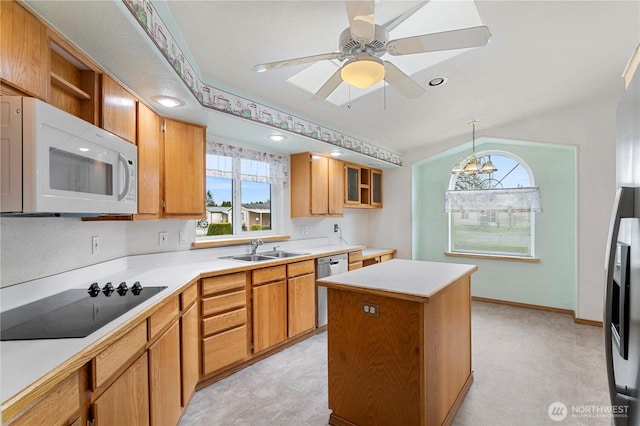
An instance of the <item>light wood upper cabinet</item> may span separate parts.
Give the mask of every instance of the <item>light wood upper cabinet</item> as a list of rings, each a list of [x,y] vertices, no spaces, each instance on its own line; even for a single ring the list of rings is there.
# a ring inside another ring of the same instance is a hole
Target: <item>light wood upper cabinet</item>
[[[119,426],[123,425],[136,426],[144,426],[149,425],[149,396],[148,363],[147,351],[145,353],[94,402],[92,411],[97,425],[104,426]]]
[[[346,163],[344,169],[344,181],[345,195],[344,203],[345,207],[364,208],[382,208],[382,171],[354,164]]]
[[[343,163],[338,160],[309,153],[291,154],[291,217],[332,216],[341,216],[343,212]]]
[[[138,214],[135,219],[155,219],[160,217],[161,208],[160,191],[161,145],[162,141],[161,120],[159,116],[152,110],[142,103],[138,102],[137,107],[138,111],[137,130],[138,162]]]
[[[114,80],[106,74],[102,74],[102,128],[115,134],[132,143],[136,143],[136,112],[137,99],[130,93]]]
[[[186,218],[201,218],[205,216],[205,172],[204,168],[205,148],[205,128],[169,119],[164,119],[164,177],[163,181],[164,189],[164,216]]]
[[[180,341],[179,322],[176,321],[148,350],[149,358],[149,389],[150,415],[151,425],[176,425],[181,415],[182,410],[181,387]]]
[[[27,94],[46,100],[48,90],[48,72],[49,50],[46,26],[19,4],[13,1],[0,1],[0,77],[3,87],[6,83]],[[2,94],[18,94],[6,92],[2,89]]]

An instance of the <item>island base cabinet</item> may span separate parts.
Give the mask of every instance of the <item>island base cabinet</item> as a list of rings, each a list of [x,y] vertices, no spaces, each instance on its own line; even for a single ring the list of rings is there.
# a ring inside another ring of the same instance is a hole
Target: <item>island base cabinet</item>
[[[146,352],[94,402],[93,407],[94,422],[95,426],[119,426],[123,425],[134,426],[144,426],[149,425],[149,398],[148,369],[148,358]]]
[[[328,287],[328,371],[329,407],[332,411],[329,423],[333,425],[357,424],[378,425],[400,424],[405,425],[435,425],[450,424],[472,381],[471,362],[470,299],[470,277],[463,277],[424,302]]]

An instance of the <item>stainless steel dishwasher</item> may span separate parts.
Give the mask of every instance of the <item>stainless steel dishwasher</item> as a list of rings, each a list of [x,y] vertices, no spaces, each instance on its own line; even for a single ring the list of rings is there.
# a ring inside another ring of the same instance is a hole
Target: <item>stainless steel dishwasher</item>
[[[324,278],[330,276],[342,273],[348,271],[348,254],[338,254],[325,257],[317,258],[316,265],[316,279]],[[317,326],[320,327],[327,324],[327,287],[317,286]]]

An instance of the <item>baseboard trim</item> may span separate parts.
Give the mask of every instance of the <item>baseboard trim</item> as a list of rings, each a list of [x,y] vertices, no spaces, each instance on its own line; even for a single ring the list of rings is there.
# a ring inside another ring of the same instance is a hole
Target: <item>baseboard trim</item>
[[[603,322],[577,318],[573,310],[529,304],[517,302],[474,296],[473,295],[471,300],[489,303],[499,304],[529,309],[539,310],[571,315],[575,323],[592,326],[601,327],[603,326]]]
[[[471,386],[474,380],[472,371],[465,382],[458,396],[452,405],[448,414],[444,420],[442,424],[448,426],[452,424],[453,420],[459,409]]]

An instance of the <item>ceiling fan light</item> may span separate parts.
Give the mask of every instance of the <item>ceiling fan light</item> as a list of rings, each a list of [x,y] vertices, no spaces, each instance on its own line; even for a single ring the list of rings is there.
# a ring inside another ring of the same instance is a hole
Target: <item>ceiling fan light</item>
[[[379,58],[366,54],[361,54],[350,60],[342,67],[341,72],[342,80],[351,85],[363,89],[369,87],[381,81],[385,75],[385,70],[383,62]]]

